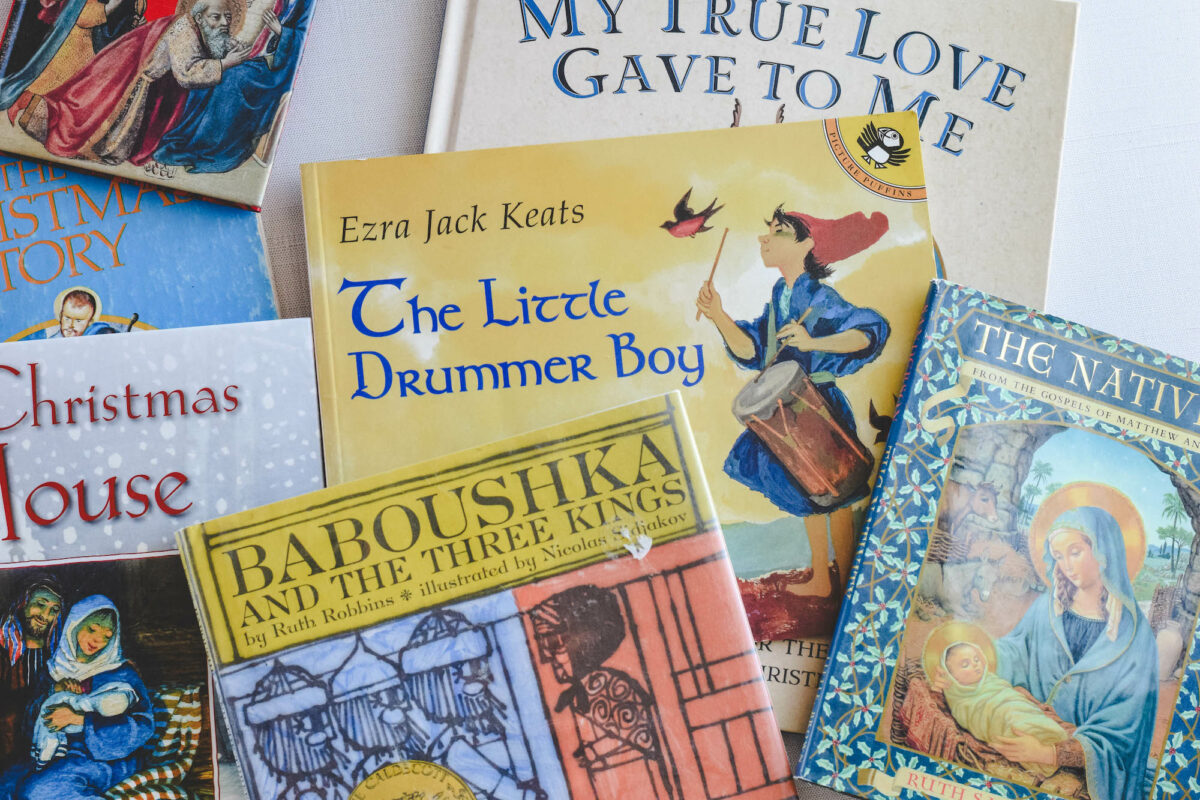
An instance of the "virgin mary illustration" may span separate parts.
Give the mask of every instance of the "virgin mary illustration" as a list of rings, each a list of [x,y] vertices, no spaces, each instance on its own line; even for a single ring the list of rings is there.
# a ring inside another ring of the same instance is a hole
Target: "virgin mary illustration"
[[[1033,565],[1051,588],[1032,604],[1013,630],[996,642],[998,675],[1013,685],[1026,688],[1037,700],[1050,706],[1062,719],[1076,726],[1074,733],[1058,744],[1046,744],[1029,734],[1020,734],[992,743],[1010,761],[1043,765],[1083,767],[1091,800],[1141,800],[1148,796],[1148,764],[1154,731],[1157,697],[1158,656],[1149,622],[1135,601],[1132,582],[1145,560],[1146,542],[1142,519],[1131,500],[1111,486],[1081,481],[1068,485],[1047,497],[1035,516],[1029,533]]]

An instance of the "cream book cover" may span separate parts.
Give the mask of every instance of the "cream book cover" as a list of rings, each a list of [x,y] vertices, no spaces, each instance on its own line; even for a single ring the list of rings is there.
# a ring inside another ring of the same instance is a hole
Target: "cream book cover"
[[[449,0],[426,141],[426,152],[542,143],[908,110],[918,112],[926,173],[934,190],[928,201],[946,271],[954,279],[1039,308],[1044,304],[1077,9],[1077,4],[1060,0],[912,0],[902,3],[825,2],[821,4],[720,0],[664,0],[650,3],[535,0],[504,2]]]
[[[910,112],[830,121],[484,151],[306,165],[303,177],[325,453],[330,483],[342,482],[669,390],[682,390],[709,475],[752,628],[758,640],[798,640],[771,648],[777,669],[766,671],[784,727],[797,727],[822,665],[818,657],[841,599],[855,531],[899,387],[934,264],[915,114]],[[608,511],[579,514],[578,531],[609,523]],[[654,502],[630,488],[623,493],[627,509]],[[600,460],[592,465],[598,487],[615,484]]]

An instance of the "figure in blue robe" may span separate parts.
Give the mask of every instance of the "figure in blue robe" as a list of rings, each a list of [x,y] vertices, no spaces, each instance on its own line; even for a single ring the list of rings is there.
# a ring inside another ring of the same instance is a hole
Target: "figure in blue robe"
[[[105,596],[95,595],[83,599],[72,607],[49,669],[51,678],[61,687],[63,680],[77,681],[85,693],[111,683],[129,686],[137,697],[120,715],[106,717],[96,713],[84,713],[82,731],[67,736],[67,753],[40,770],[36,769],[32,755],[26,752],[25,758],[0,776],[0,798],[27,800],[89,800],[101,796],[111,787],[141,769],[139,754],[155,732],[151,696],[134,667],[124,659],[120,642],[119,619],[115,605]],[[112,637],[102,649],[90,656],[83,652],[79,636],[89,618],[98,612],[110,612],[113,622]],[[40,700],[32,708],[41,708]]]
[[[1145,800],[1149,795],[1148,765],[1154,731],[1157,702],[1158,661],[1156,644],[1147,619],[1135,601],[1126,563],[1126,548],[1118,523],[1107,510],[1084,505],[1059,517],[1051,526],[1043,554],[1050,586],[1058,586],[1067,579],[1052,557],[1052,540],[1065,531],[1078,531],[1089,541],[1107,597],[1105,619],[1092,621],[1064,606],[1057,590],[1039,596],[1012,631],[997,642],[997,673],[1015,686],[1025,687],[1037,700],[1049,704],[1061,718],[1077,727],[1072,737],[1083,749],[1088,792],[1091,800]]]
[[[856,329],[866,335],[868,343],[863,349],[846,354],[782,347],[774,357],[774,362],[797,361],[830,405],[847,431],[857,432],[849,401],[833,381],[856,372],[879,355],[889,335],[889,327],[885,319],[874,310],[857,307],[844,300],[836,290],[808,274],[803,274],[789,288],[785,278],[780,278],[773,287],[770,301],[756,321],[737,321],[737,326],[752,339],[755,350],[753,359],[740,358],[727,348],[728,355],[745,369],[761,370],[766,367],[776,349],[772,340],[774,332],[788,323],[803,319],[802,326],[816,339]],[[739,482],[763,494],[781,509],[797,516],[826,513],[833,509],[814,505],[769,447],[752,431],[746,430],[738,437],[724,464],[725,472]],[[847,506],[865,496],[868,488],[865,483],[860,492],[847,498],[839,507]]]
[[[191,173],[222,173],[235,169],[251,157],[262,137],[270,132],[283,97],[290,90],[299,61],[312,9],[311,0],[297,0],[281,16],[281,34],[271,36],[264,55],[245,62],[227,71],[215,87],[190,91],[181,119],[163,137],[152,157],[163,165],[184,166]]]

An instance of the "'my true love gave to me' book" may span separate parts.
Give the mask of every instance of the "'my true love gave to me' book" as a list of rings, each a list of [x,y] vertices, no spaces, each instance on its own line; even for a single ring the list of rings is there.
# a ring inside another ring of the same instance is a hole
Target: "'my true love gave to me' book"
[[[58,0],[13,0],[0,53],[0,147],[9,152],[165,186],[255,208],[260,206],[316,0]]]
[[[762,654],[782,726],[798,730],[814,690],[853,551],[853,541],[930,279],[935,271],[919,149],[878,143],[917,140],[917,118],[912,112],[822,122],[305,166],[304,189],[326,462],[333,483],[674,389],[684,392],[749,617]],[[580,531],[609,522],[594,510],[573,520]]]
[[[919,136],[904,136],[902,146],[922,149],[931,193],[929,204],[946,270],[953,279],[1037,306],[1043,306],[1078,4],[1059,0],[910,0],[900,3],[829,0],[820,3],[750,0],[661,0],[618,3],[607,0],[448,0],[425,151],[459,150],[816,119],[912,109],[919,115]]]
[[[219,694],[251,800],[440,797],[485,800],[689,800],[795,798],[795,792],[687,420],[677,394],[643,401],[504,441],[187,528],[178,539],[214,667]],[[571,523],[590,509],[621,510],[619,520],[583,533]],[[604,479],[617,477],[656,509],[648,512],[628,506],[627,492]]]
[[[1200,583],[1200,372],[1198,365],[940,280],[935,284],[873,501],[798,771],[799,777],[859,796],[980,800],[1055,796],[1072,800],[1148,800],[1195,795],[1200,647],[1195,631]]]
[[[305,319],[139,333],[134,336],[87,336],[70,342],[34,341],[0,345],[0,798],[78,795],[81,790],[118,800],[212,795],[216,769],[210,694],[203,645],[172,532],[182,525],[288,497],[323,486],[309,322]],[[33,723],[48,714],[47,726]]]

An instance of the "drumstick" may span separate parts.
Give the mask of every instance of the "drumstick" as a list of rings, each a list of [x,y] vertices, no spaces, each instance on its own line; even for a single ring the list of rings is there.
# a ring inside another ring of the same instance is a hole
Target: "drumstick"
[[[728,233],[729,229],[725,227],[709,277],[705,283],[707,285],[711,285],[716,270],[726,237]],[[701,311],[697,309],[695,320],[699,321],[701,317]]]
[[[773,365],[778,358],[783,348],[779,348],[772,357],[770,361],[765,365],[756,377],[755,382]],[[801,325],[812,310],[811,305],[794,324]]]

